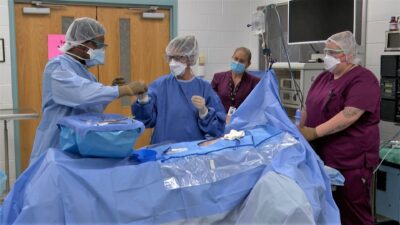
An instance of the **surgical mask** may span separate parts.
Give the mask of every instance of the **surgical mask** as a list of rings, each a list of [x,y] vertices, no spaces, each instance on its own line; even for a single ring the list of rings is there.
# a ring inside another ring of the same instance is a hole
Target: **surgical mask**
[[[238,74],[242,74],[245,70],[245,65],[236,61],[232,61],[231,64],[231,69],[234,73]]]
[[[104,64],[105,58],[105,50],[104,48],[96,49],[92,49],[90,47],[87,53],[90,57],[90,58],[85,60],[87,66],[90,67],[100,64]]]
[[[187,65],[173,59],[172,59],[170,63],[169,64],[170,69],[171,73],[175,76],[181,76],[184,72],[187,66]]]
[[[324,61],[324,65],[325,69],[331,72],[333,71],[340,62],[341,61],[332,56],[327,54],[326,56],[325,54]]]

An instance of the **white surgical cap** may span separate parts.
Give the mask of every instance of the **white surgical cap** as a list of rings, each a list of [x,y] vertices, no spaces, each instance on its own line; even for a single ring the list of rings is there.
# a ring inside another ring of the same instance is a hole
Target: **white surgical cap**
[[[355,38],[351,32],[349,31],[345,31],[343,32],[337,33],[328,38],[327,41],[331,41],[333,42],[343,50],[346,57],[347,62],[357,64],[361,61],[357,58],[357,44]]]
[[[190,65],[195,65],[197,61],[199,53],[198,46],[196,39],[193,35],[187,35],[189,36],[185,36],[177,37],[170,41],[170,42],[166,48],[166,54],[168,57],[177,56],[185,56],[189,57]]]
[[[97,21],[91,18],[85,17],[81,17],[83,18],[78,18],[74,20],[68,29],[65,37],[65,41],[64,45],[60,47],[61,52],[65,52],[67,51],[73,47],[100,36],[104,36],[105,34],[105,30],[103,26]]]

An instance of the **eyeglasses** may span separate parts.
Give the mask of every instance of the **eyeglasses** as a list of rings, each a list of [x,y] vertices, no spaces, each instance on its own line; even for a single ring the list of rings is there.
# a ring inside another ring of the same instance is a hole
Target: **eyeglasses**
[[[340,49],[334,49],[328,48],[324,48],[324,53],[328,55],[336,55],[342,53],[344,53],[344,51]]]
[[[166,57],[168,61],[174,60],[180,62],[185,61],[187,58],[187,56],[169,56],[167,55]]]
[[[108,47],[108,45],[95,39],[93,39],[89,41],[92,42],[95,44],[97,49],[99,49]]]
[[[232,57],[232,60],[236,61],[244,65],[246,65],[247,61],[245,59],[236,57]]]

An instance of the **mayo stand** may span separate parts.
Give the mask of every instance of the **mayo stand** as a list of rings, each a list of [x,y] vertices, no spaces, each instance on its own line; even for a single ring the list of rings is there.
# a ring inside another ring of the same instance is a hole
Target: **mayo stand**
[[[7,177],[6,184],[6,188],[5,193],[8,193],[10,189],[9,174],[9,162],[8,141],[8,136],[7,121],[10,120],[17,120],[34,119],[38,117],[37,113],[31,109],[0,109],[0,120],[4,120],[4,144],[5,150],[4,148],[5,160],[5,172]]]

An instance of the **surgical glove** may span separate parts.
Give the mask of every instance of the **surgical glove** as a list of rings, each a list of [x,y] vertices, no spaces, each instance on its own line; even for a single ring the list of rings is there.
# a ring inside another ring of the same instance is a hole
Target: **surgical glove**
[[[197,109],[198,109],[200,118],[204,118],[208,113],[208,108],[206,107],[205,100],[204,98],[200,96],[195,96],[195,95],[191,97],[192,103]]]
[[[316,132],[316,129],[314,128],[303,126],[304,127],[299,127],[299,129],[302,134],[305,138],[306,140],[311,141],[317,138],[318,138],[318,136]]]
[[[149,101],[149,97],[147,92],[145,92],[145,93],[137,95],[137,99],[140,104],[145,104]]]
[[[119,97],[126,96],[130,96],[142,94],[147,92],[147,85],[143,82],[134,81],[126,85],[120,86],[119,87]]]
[[[126,82],[124,78],[125,77],[116,77],[112,82],[112,86],[121,86],[126,84]]]
[[[132,92],[133,95],[138,95],[143,94],[147,92],[147,85],[143,82],[141,81],[137,82],[139,81],[134,81],[130,83],[129,82],[128,86]]]

